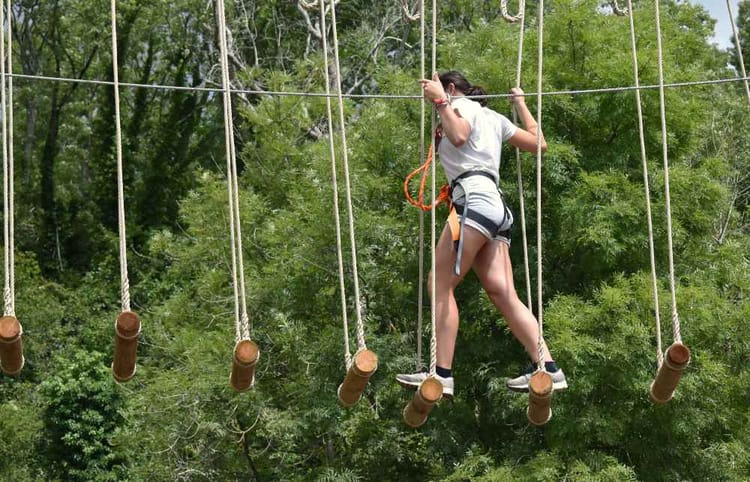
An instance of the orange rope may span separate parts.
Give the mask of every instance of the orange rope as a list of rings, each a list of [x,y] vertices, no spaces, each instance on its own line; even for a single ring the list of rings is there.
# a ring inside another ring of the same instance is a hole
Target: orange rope
[[[425,204],[424,199],[424,193],[427,176],[434,157],[434,144],[431,144],[429,148],[425,162],[419,167],[406,176],[404,183],[404,193],[407,200],[410,204],[424,211],[430,211],[433,207],[443,203],[450,205],[450,186],[446,184],[442,186],[434,204]],[[421,172],[421,176],[420,185],[417,200],[412,196],[409,189],[411,179]]]

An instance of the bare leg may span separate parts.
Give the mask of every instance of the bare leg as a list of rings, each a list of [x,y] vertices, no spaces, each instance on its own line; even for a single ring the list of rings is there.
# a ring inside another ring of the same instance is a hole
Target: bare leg
[[[533,314],[526,305],[521,302],[515,290],[509,254],[509,246],[505,243],[498,241],[489,241],[480,250],[474,260],[473,267],[490,299],[507,321],[510,330],[523,346],[533,361],[538,361],[538,337],[539,331],[537,321]],[[548,361],[552,360],[551,354],[543,341],[543,360]]]
[[[436,248],[435,312],[436,320],[437,356],[437,366],[451,369],[459,323],[459,315],[453,291],[471,267],[478,252],[488,241],[482,234],[469,226],[465,226],[461,273],[459,277],[455,275],[454,270],[456,259],[456,254],[450,230],[447,225],[443,230]],[[427,281],[429,295],[433,297],[431,273]]]

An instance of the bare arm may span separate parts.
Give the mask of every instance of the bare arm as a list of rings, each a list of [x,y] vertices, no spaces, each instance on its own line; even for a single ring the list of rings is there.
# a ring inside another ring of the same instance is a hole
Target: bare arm
[[[517,113],[521,120],[523,128],[519,128],[513,136],[507,141],[512,145],[522,150],[529,152],[536,153],[537,149],[537,133],[538,125],[525,103],[523,92],[520,88],[514,88],[510,90],[512,94],[511,100]],[[540,132],[541,152],[547,152],[547,144],[543,133]]]
[[[459,147],[467,141],[471,132],[471,127],[468,121],[460,116],[457,110],[451,108],[450,104],[447,103],[448,97],[436,72],[431,80],[427,79],[423,79],[419,81],[423,88],[425,98],[430,101],[436,104],[441,118],[442,129],[443,133],[454,146]]]

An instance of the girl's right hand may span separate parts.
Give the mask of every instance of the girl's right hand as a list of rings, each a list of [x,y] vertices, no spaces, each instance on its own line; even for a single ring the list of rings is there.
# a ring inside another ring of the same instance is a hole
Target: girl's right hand
[[[510,102],[515,105],[525,104],[524,92],[520,87],[515,87],[510,89],[511,98],[510,96]]]
[[[435,102],[436,100],[445,99],[447,100],[447,96],[445,91],[440,81],[439,76],[437,72],[435,72],[432,79],[422,79],[419,81],[422,86],[424,93],[425,98],[431,102]]]

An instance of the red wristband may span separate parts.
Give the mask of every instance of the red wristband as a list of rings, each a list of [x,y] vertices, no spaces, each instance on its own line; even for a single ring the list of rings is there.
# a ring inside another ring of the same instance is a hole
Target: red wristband
[[[436,109],[439,109],[448,105],[448,101],[449,100],[444,97],[442,98],[433,100],[432,102],[435,106]]]

